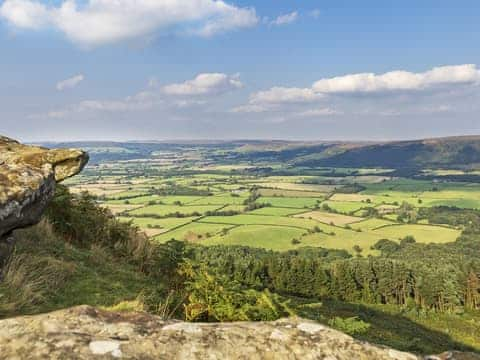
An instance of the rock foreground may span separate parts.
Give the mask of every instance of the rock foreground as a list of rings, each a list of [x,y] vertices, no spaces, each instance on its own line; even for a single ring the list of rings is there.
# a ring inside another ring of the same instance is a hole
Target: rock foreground
[[[96,358],[153,359],[284,359],[373,360],[377,359],[402,360],[415,360],[420,358],[414,355],[358,341],[340,332],[314,322],[297,318],[284,319],[272,322],[224,323],[207,324],[164,321],[159,317],[147,314],[139,314],[113,313],[86,306],[81,306],[42,315],[19,317],[0,321],[0,358],[15,359],[92,359]],[[477,355],[448,353],[431,359],[480,359]]]
[[[35,224],[40,218],[48,203],[54,195],[56,183],[80,172],[88,160],[88,155],[81,150],[65,149],[51,150],[40,147],[23,145],[14,140],[0,136],[0,268],[9,251],[13,241],[10,235],[13,230]]]

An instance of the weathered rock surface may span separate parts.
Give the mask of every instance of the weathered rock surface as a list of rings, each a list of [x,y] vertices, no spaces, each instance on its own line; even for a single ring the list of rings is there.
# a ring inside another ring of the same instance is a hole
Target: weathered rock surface
[[[39,147],[23,145],[14,140],[0,136],[0,266],[13,240],[10,235],[13,230],[35,224],[40,218],[46,206],[54,194],[56,182],[61,181],[80,172],[88,160],[88,155],[84,152],[78,150],[68,149],[51,150]]]
[[[362,359],[369,360],[382,359],[411,360],[420,359],[414,355],[358,341],[340,332],[314,322],[296,318],[284,319],[273,322],[204,324],[169,321],[163,321],[158,317],[146,314],[130,314],[112,313],[85,306],[82,306],[37,316],[14,318],[0,321],[0,358],[17,359],[92,359],[96,358],[153,359],[216,359],[220,360],[235,359],[308,359],[351,360]],[[458,357],[454,354],[446,354],[435,359],[480,359],[472,354],[472,358]]]

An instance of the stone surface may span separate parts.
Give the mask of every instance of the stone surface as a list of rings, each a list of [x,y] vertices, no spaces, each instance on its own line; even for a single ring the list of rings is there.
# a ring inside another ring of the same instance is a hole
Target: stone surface
[[[13,242],[11,232],[15,229],[35,224],[40,218],[46,206],[53,196],[56,183],[80,172],[88,160],[88,155],[80,150],[66,149],[51,150],[35,146],[27,146],[6,137],[0,136],[0,267]]]
[[[368,360],[381,359],[412,360],[419,359],[414,355],[385,348],[358,341],[344,334],[322,325],[298,318],[283,319],[273,322],[245,323],[226,323],[206,324],[163,321],[158,317],[146,314],[130,314],[112,313],[85,306],[73,308],[42,315],[14,318],[0,321],[0,355],[5,358],[30,359],[44,358],[53,359],[92,359],[96,358],[153,359],[216,359],[220,360],[235,359],[338,359],[363,359]]]
[[[86,306],[80,306],[74,308],[41,315],[20,317],[0,321],[0,358],[15,359],[118,359],[210,359],[214,360],[243,359],[247,360],[264,359],[289,359],[374,360],[378,359],[401,360],[415,360],[421,358],[412,354],[374,345],[356,340],[342,333],[311,321],[298,318],[283,319],[273,322],[215,323],[206,324],[165,321],[158,317],[142,313],[113,313]],[[428,358],[435,359],[480,360],[478,355],[452,352]]]

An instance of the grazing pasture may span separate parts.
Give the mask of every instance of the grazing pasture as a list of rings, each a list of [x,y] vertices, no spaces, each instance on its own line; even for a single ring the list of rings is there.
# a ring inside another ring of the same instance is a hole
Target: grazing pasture
[[[230,163],[217,155],[224,153],[218,149],[214,151],[179,153],[158,153],[156,159],[114,162],[88,168],[81,176],[67,182],[74,192],[88,191],[122,221],[131,221],[150,236],[153,241],[163,242],[172,239],[183,240],[207,246],[215,244],[243,245],[276,250],[298,249],[304,247],[323,247],[331,249],[343,249],[357,256],[378,255],[371,247],[380,239],[398,241],[406,236],[412,236],[419,242],[451,242],[457,239],[461,230],[429,223],[427,219],[415,219],[409,224],[401,222],[406,202],[416,214],[421,207],[454,206],[462,208],[480,208],[480,185],[475,183],[442,181],[396,177],[391,169],[321,168],[297,168],[279,163]],[[449,172],[445,176],[460,175]]]
[[[269,204],[273,207],[298,208],[312,208],[318,205],[322,202],[323,198],[317,198],[311,197],[313,198],[299,197],[265,197],[261,196],[257,201],[257,203],[264,204]]]
[[[262,188],[257,191],[261,196],[268,197],[303,197],[309,198],[311,197],[322,198],[327,194],[323,192],[313,191],[306,191],[290,190],[278,189]]]
[[[224,216],[212,216],[203,218],[198,222],[227,224],[234,225],[272,225],[293,227],[307,230],[311,229],[317,225],[316,221],[308,219],[297,218],[278,216],[270,216],[256,215],[244,214],[246,215]]]
[[[296,214],[308,211],[308,209],[302,208],[292,208],[286,207],[282,208],[274,207],[264,207],[259,209],[253,210],[249,213],[259,215],[284,216],[287,216]]]
[[[393,225],[398,224],[395,222],[390,220],[384,219],[372,218],[368,219],[350,224],[351,228],[355,229],[356,230],[360,229],[362,231],[371,231],[376,229],[382,227],[389,225]]]
[[[303,191],[310,191],[314,192],[327,193],[332,192],[338,187],[331,185],[323,185],[298,183],[282,182],[258,182],[253,184],[255,185],[276,189],[288,190]]]
[[[297,228],[281,226],[249,225],[240,225],[229,230],[226,235],[220,235],[207,239],[202,243],[205,245],[214,245],[218,244],[251,246],[264,248],[270,250],[283,251],[304,245],[300,243],[299,245],[292,244],[292,240],[300,238],[305,232],[305,230]]]
[[[354,223],[363,220],[362,218],[333,213],[329,213],[324,211],[311,211],[295,215],[295,217],[303,218],[308,219],[313,219],[323,223],[336,225],[337,226],[342,226],[348,224]]]
[[[322,205],[327,205],[328,207],[329,208],[341,213],[347,214],[356,212],[356,211],[369,205],[369,204],[364,203],[360,202],[346,201],[332,201],[328,200],[321,203],[321,208],[326,208]]]
[[[149,217],[162,216],[172,215],[173,218],[175,214],[179,214],[185,216],[190,216],[193,214],[203,214],[209,211],[214,211],[219,210],[222,206],[211,205],[213,206],[203,205],[182,206],[180,205],[152,205],[137,209],[128,212],[129,215],[134,216],[145,216]]]
[[[159,233],[162,233],[189,223],[199,218],[197,217],[171,218],[163,218],[163,219],[143,217],[119,217],[120,221],[131,222],[142,229],[150,229],[154,228],[162,231]]]
[[[413,236],[417,242],[426,243],[443,243],[455,241],[460,235],[460,230],[445,227],[441,226],[409,224],[403,224],[399,225],[389,225],[377,228],[372,232],[389,239],[401,239],[407,236]]]
[[[168,241],[172,239],[185,241],[192,242],[203,242],[215,236],[219,233],[223,231],[227,231],[233,227],[232,225],[203,223],[191,222],[184,226],[178,227],[171,231],[166,232],[153,238],[154,240],[160,242],[160,243]]]

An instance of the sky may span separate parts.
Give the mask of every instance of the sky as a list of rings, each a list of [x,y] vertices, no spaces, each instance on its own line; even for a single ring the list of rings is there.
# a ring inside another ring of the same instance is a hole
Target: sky
[[[261,0],[2,0],[0,4],[0,134],[24,141],[224,139],[353,140],[393,140],[458,135],[480,134],[480,1],[423,1]]]

